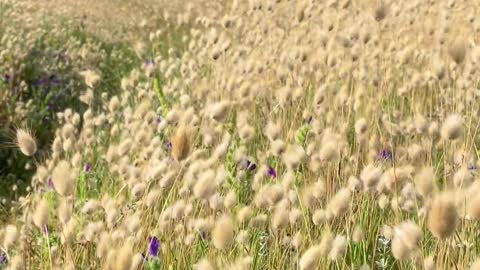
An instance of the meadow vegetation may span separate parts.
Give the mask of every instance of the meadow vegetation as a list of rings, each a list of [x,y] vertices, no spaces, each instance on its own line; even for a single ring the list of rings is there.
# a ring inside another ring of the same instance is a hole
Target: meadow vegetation
[[[456,269],[480,269],[479,243],[480,215],[480,90],[479,85],[480,39],[480,5],[468,0],[446,1],[268,0],[188,1],[56,1],[0,0],[0,182],[0,269],[109,269],[113,270],[158,269],[232,270],[255,269]]]

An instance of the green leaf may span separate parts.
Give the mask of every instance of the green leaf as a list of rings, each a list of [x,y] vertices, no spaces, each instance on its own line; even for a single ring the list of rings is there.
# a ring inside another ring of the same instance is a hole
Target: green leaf
[[[305,144],[307,136],[310,130],[310,125],[308,124],[304,124],[297,130],[295,138],[296,139],[296,143],[303,146]]]
[[[154,90],[157,95],[161,109],[162,109],[165,113],[168,108],[168,103],[163,92],[162,88],[160,84],[160,81],[156,76],[153,81],[153,86]]]
[[[149,258],[146,264],[145,265],[145,269],[148,270],[157,270],[161,269],[161,261],[159,257],[152,257],[154,258]]]

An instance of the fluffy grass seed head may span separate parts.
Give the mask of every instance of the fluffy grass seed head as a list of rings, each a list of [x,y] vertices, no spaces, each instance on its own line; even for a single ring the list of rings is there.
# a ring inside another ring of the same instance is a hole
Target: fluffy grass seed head
[[[22,153],[26,156],[32,156],[36,153],[37,149],[37,146],[36,141],[33,135],[29,130],[23,129],[17,129],[16,132],[16,144]]]
[[[192,138],[192,134],[190,133],[186,127],[180,126],[176,131],[174,135],[171,139],[172,149],[171,147],[171,152],[174,159],[178,161],[181,161],[187,158],[191,150]]]
[[[3,241],[3,247],[5,247],[7,249],[14,245],[19,237],[19,234],[16,226],[14,225],[7,225],[5,229],[5,233]]]
[[[35,210],[33,214],[33,221],[36,226],[41,230],[43,230],[47,224],[48,222],[49,210],[48,206],[48,202],[45,200],[41,200],[37,205]]]
[[[401,223],[394,228],[394,235],[391,246],[393,255],[396,259],[401,260],[409,258],[419,247],[422,236],[421,230],[415,223],[408,221]]]
[[[415,176],[415,186],[418,193],[424,198],[428,198],[433,193],[434,189],[434,172],[432,167],[423,167]]]
[[[458,114],[454,114],[449,116],[445,119],[445,120],[442,126],[441,133],[442,137],[446,140],[455,140],[462,136],[462,132],[463,132],[462,128],[463,122],[462,117]]]
[[[428,227],[432,234],[436,237],[440,239],[444,239],[448,237],[453,234],[457,226],[459,216],[457,210],[456,205],[451,195],[445,193],[437,196],[434,200],[428,213]]]
[[[202,259],[194,265],[193,269],[196,270],[214,270],[214,269],[212,265],[207,258],[204,258]]]
[[[217,220],[214,228],[212,232],[212,241],[215,248],[222,250],[227,250],[231,247],[234,242],[234,226],[231,217],[224,215]]]
[[[52,173],[52,179],[55,189],[60,195],[64,196],[68,196],[73,194],[75,190],[76,186],[76,179],[72,173],[72,169],[69,162],[62,160],[57,164]]]
[[[321,254],[321,249],[320,245],[313,245],[315,246],[311,246],[308,250],[304,252],[300,259],[299,264],[301,270],[312,270],[317,269],[321,258],[322,252]]]
[[[330,201],[327,207],[330,212],[336,217],[340,217],[346,213],[350,206],[351,198],[351,193],[349,189],[347,188],[343,188],[338,191]]]
[[[436,270],[436,266],[435,261],[433,256],[429,256],[425,258],[423,263],[424,267],[425,270]]]
[[[467,51],[467,45],[464,39],[462,38],[456,38],[450,45],[448,49],[448,53],[453,60],[456,64],[460,64],[464,61]]]

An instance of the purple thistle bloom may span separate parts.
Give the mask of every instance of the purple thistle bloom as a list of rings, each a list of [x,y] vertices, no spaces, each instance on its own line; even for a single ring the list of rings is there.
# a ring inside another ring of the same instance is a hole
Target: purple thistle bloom
[[[202,240],[205,240],[203,241],[207,240],[207,236],[206,232],[202,230],[203,231],[199,231],[201,232],[199,233]]]
[[[0,254],[0,266],[5,265],[8,263],[8,260],[6,255],[2,254],[1,256]]]
[[[4,76],[4,80],[7,82],[9,82],[11,80],[11,76],[9,74],[5,74]]]
[[[149,247],[149,252],[150,256],[155,257],[157,257],[159,252],[160,247],[160,243],[157,237],[153,236],[154,237],[149,237],[150,246]]]
[[[90,163],[86,163],[84,169],[85,172],[88,173],[91,171],[91,164]]]
[[[172,147],[172,145],[171,140],[170,142],[169,140],[165,142],[165,148],[167,149],[171,149]]]
[[[270,167],[269,167],[268,171],[268,175],[272,177],[272,178],[276,178],[277,176],[277,174],[274,168]]]
[[[48,235],[49,231],[48,229],[48,225],[46,223],[45,226],[44,225],[42,232],[43,230],[43,233]]]
[[[55,188],[54,184],[52,180],[52,178],[49,178],[48,182],[48,186],[53,190],[55,190]]]
[[[308,123],[306,124],[311,124],[311,123],[313,119],[313,117],[311,116],[309,116],[306,121]]]
[[[390,150],[386,149],[382,149],[384,150],[381,150],[379,154],[377,155],[377,159],[382,160],[393,160],[393,154]]]
[[[153,65],[153,61],[152,60],[148,60],[145,62],[145,66],[148,67],[154,66]]]
[[[252,162],[249,160],[245,161],[247,162],[247,170],[251,171],[251,172],[256,170],[256,164]]]
[[[155,117],[155,122],[157,125],[161,123],[162,121],[162,117],[159,115],[157,115],[156,119]]]

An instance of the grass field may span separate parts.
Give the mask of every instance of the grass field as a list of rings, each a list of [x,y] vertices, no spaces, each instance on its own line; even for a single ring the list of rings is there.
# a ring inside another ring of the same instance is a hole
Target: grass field
[[[168,1],[164,0],[63,0],[0,0],[0,269],[98,269],[125,270],[192,269],[196,270],[291,269],[309,270],[316,269],[480,269],[480,152],[480,90],[479,86],[480,40],[480,3],[464,0],[451,1],[263,0]]]

